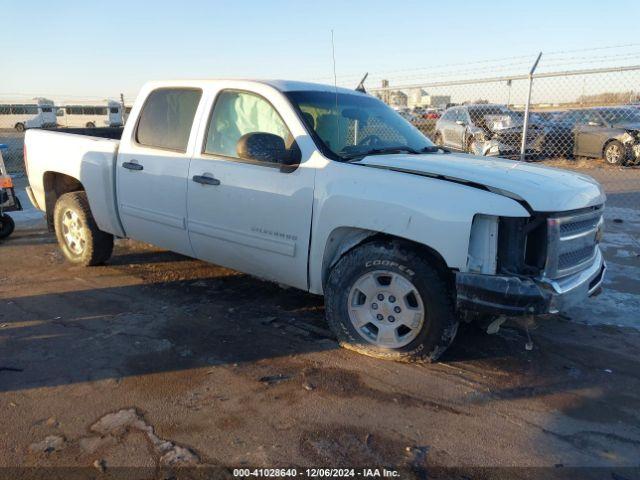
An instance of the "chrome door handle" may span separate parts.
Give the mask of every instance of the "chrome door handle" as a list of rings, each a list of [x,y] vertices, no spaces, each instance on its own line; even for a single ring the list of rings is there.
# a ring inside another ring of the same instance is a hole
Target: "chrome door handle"
[[[192,178],[193,181],[204,185],[220,185],[220,180],[208,175],[194,175]]]
[[[131,170],[139,171],[143,170],[144,166],[140,164],[135,162],[123,162],[122,165],[123,168]]]

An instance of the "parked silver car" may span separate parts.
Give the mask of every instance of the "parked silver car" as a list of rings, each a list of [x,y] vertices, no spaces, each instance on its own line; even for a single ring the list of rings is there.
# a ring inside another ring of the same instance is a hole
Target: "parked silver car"
[[[471,104],[449,108],[436,123],[434,138],[435,143],[441,146],[478,155],[505,156],[516,156],[520,153],[523,125],[523,113],[512,111],[503,105],[485,104]],[[544,152],[544,127],[534,121],[529,123],[526,148],[526,155],[538,155]]]

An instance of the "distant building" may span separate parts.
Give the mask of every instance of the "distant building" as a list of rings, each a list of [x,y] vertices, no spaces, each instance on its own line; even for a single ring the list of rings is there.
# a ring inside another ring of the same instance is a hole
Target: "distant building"
[[[412,108],[417,107],[442,108],[446,108],[447,104],[451,102],[451,97],[448,95],[431,95],[422,88],[414,88],[409,91],[407,106]]]

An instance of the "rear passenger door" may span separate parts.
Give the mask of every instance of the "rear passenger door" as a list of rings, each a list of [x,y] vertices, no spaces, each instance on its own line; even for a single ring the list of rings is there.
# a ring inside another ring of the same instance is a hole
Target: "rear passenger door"
[[[190,136],[203,91],[193,88],[161,88],[153,91],[146,98],[131,137],[121,142],[117,163],[117,198],[121,221],[127,236],[187,255],[193,255],[186,227],[186,200],[189,166],[194,140]]]

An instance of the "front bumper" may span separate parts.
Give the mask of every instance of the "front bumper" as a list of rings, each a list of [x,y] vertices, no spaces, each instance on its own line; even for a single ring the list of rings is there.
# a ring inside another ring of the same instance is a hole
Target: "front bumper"
[[[458,272],[456,276],[457,298],[456,302],[458,310],[482,313],[513,316],[557,313],[580,303],[588,297],[598,293],[601,287],[606,269],[606,265],[599,249],[591,266],[579,272],[556,280],[523,278],[512,276],[490,275]]]

